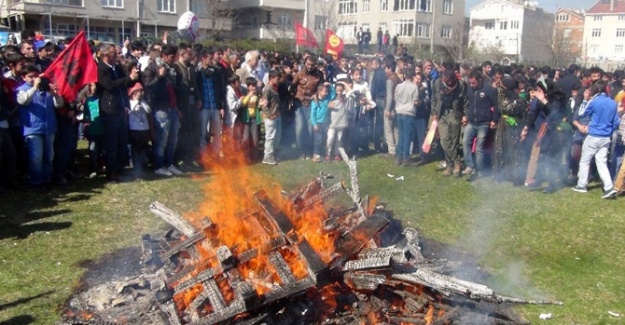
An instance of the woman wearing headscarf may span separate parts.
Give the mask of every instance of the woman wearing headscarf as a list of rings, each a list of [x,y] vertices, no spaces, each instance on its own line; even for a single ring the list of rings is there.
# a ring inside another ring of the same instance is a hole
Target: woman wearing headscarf
[[[518,82],[514,79],[510,77],[504,77],[499,84],[498,91],[498,108],[500,112],[500,119],[497,124],[497,131],[495,137],[493,161],[493,176],[497,182],[507,180],[511,181],[516,185],[522,185],[524,180],[526,168],[526,159],[524,159],[524,149],[521,144],[521,131],[524,124],[528,105],[527,101],[519,96],[520,91]]]
[[[536,190],[541,188],[541,182],[536,179],[538,167],[538,155],[545,158],[541,159],[542,170],[542,174],[549,185],[542,191],[548,194],[556,192],[559,188],[557,180],[567,173],[563,172],[562,155],[562,143],[563,131],[570,128],[570,124],[565,121],[565,104],[566,96],[556,86],[551,80],[539,79],[536,84],[535,97],[537,101],[536,109],[531,110],[526,126],[522,129],[521,138],[525,139],[529,131],[529,127],[534,125],[537,118],[541,115],[546,117],[544,122],[540,125],[537,137],[532,150],[532,156],[528,165],[526,180],[526,186],[531,190]]]

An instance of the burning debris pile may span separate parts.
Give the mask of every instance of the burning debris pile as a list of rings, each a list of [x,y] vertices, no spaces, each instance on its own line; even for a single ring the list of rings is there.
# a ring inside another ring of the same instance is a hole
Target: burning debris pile
[[[146,325],[271,324],[510,324],[518,322],[508,316],[499,315],[481,307],[485,303],[519,303],[542,304],[559,302],[531,301],[498,295],[486,286],[445,275],[461,266],[453,261],[426,259],[421,252],[417,230],[405,227],[401,239],[391,246],[379,247],[379,235],[391,220],[390,214],[367,197],[361,200],[358,183],[357,163],[341,153],[350,170],[350,189],[342,181],[326,187],[330,177],[322,174],[296,192],[286,193],[273,189],[250,192],[247,182],[253,177],[243,175],[238,186],[223,187],[217,196],[236,198],[200,211],[215,214],[183,217],[158,202],[152,204],[149,209],[173,227],[162,236],[144,235],[142,239],[142,261],[147,271],[142,275],[121,281],[106,283],[76,295],[68,303],[68,312],[60,324],[142,324]],[[334,207],[326,210],[324,202],[342,192],[347,192],[355,204],[352,208]]]

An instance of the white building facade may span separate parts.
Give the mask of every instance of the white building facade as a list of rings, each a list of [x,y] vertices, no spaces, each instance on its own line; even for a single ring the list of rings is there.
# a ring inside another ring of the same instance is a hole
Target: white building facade
[[[611,1],[600,1],[586,12],[583,41],[582,54],[586,59],[604,61],[616,61],[621,62],[625,61],[625,1],[613,0]]]
[[[532,3],[514,0],[486,0],[470,9],[470,21],[469,44],[473,44],[481,51],[500,51],[505,57],[503,63],[515,62],[536,63],[544,63],[550,61],[552,56],[549,43],[551,39],[548,33],[553,33],[554,19],[553,14],[546,12]]]

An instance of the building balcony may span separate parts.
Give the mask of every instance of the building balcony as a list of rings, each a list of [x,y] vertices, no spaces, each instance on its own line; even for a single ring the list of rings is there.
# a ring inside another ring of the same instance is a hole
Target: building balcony
[[[232,36],[236,38],[266,39],[280,39],[289,38],[293,39],[295,36],[295,32],[292,26],[287,27],[274,24],[262,24],[258,25],[248,24],[237,24],[232,30]]]
[[[84,8],[84,0],[9,0],[7,5],[14,9],[42,8],[59,7],[69,7]]]
[[[253,8],[272,9],[279,9],[298,10],[305,11],[305,2],[301,0],[230,0],[229,3],[230,8],[235,9]]]

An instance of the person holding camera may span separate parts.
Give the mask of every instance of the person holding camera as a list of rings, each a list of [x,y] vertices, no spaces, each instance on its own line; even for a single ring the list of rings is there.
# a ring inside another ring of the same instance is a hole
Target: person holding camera
[[[55,85],[42,83],[43,77],[38,68],[32,65],[27,65],[21,72],[24,83],[17,90],[17,102],[19,106],[20,119],[23,127],[23,134],[25,138],[28,154],[29,176],[30,187],[34,190],[42,190],[43,186],[52,182],[54,153],[54,140],[57,129],[57,123],[55,110],[64,106],[63,98],[59,94]]]

